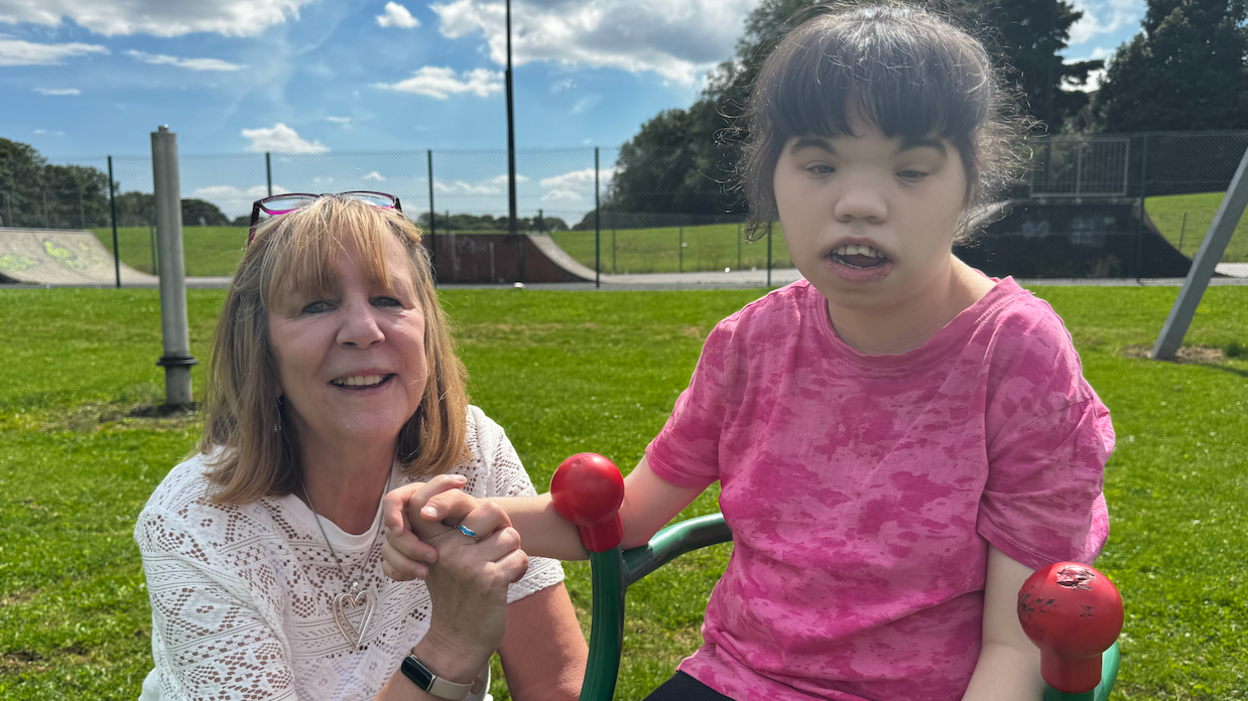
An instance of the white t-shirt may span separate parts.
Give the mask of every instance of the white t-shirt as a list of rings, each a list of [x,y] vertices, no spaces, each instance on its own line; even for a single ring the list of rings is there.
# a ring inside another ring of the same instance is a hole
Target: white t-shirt
[[[429,627],[430,595],[423,581],[394,582],[381,573],[381,505],[372,528],[362,535],[347,534],[327,519],[320,520],[346,572],[354,578],[364,562],[363,584],[378,600],[359,651],[354,653],[333,620],[332,598],[348,589],[310,509],[295,495],[263,498],[245,505],[213,505],[207,497],[219,488],[207,481],[201,454],[173,468],[149,499],[136,524],[135,537],[142,555],[153,616],[152,648],[155,668],[144,684],[145,701],[159,688],[159,699],[337,700],[374,698]],[[476,497],[532,495],[535,491],[503,429],[472,405],[467,410],[467,443],[472,455],[449,472],[467,476],[465,490]],[[509,603],[564,580],[559,561],[533,557],[523,579],[509,587]],[[397,462],[391,476],[390,489],[417,480],[399,474]],[[361,618],[352,615],[351,622],[358,628]]]

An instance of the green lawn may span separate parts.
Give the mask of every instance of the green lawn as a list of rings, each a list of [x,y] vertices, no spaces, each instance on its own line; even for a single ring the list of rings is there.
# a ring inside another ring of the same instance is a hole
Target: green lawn
[[[1146,198],[1146,209],[1153,222],[1169,242],[1190,258],[1194,257],[1224,196],[1224,192],[1205,193]],[[1240,221],[1222,257],[1220,262],[1248,262],[1248,217],[1243,217]]]
[[[216,276],[229,276],[234,273],[247,239],[246,228],[184,226],[183,234],[185,275],[197,277]],[[151,232],[147,227],[118,227],[118,245],[123,263],[141,272],[153,273],[154,258],[153,254]],[[113,251],[112,232],[111,227],[91,230],[109,252]]]
[[[752,243],[742,239],[740,226],[736,224],[641,229],[601,230],[599,254],[602,272],[608,274],[630,274],[750,269],[766,269],[768,257],[767,238]],[[591,269],[595,269],[595,234],[591,231],[567,231],[554,233],[553,238],[568,254]],[[784,240],[777,225],[771,239],[772,268],[792,268]]]
[[[141,506],[160,479],[194,444],[200,430],[194,417],[147,418],[143,408],[161,400],[159,294],[153,290],[0,290],[0,324],[23,332],[0,336],[7,372],[0,374],[0,646],[0,699],[134,699],[150,665],[150,614],[132,527]],[[1226,700],[1248,696],[1248,643],[1245,638],[1248,578],[1242,563],[1248,494],[1241,437],[1248,435],[1248,356],[1248,287],[1210,287],[1186,341],[1230,350],[1233,357],[1208,365],[1160,363],[1123,356],[1124,346],[1150,346],[1178,289],[1039,287],[1035,290],[1064,316],[1081,353],[1086,374],[1113,413],[1119,444],[1106,472],[1113,533],[1099,566],[1120,585],[1128,608],[1118,700]],[[445,291],[443,301],[456,322],[461,354],[470,370],[472,400],[506,428],[540,489],[563,457],[586,449],[604,453],[628,470],[660,427],[696,362],[702,341],[715,322],[757,296],[761,291],[593,292]],[[638,699],[668,676],[680,658],[696,648],[704,603],[730,551],[726,544],[684,559],[635,586],[630,594],[619,699]],[[195,386],[200,391],[209,335],[224,292],[190,290],[189,303]],[[568,567],[570,594],[583,615],[589,605],[587,565],[575,562]],[[695,501],[682,518],[715,510],[714,489]],[[501,678],[492,691],[499,700],[508,698]]]

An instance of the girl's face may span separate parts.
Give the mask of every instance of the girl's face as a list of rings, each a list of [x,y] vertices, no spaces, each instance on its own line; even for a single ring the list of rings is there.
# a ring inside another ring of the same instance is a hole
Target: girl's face
[[[851,122],[855,136],[789,138],[776,164],[773,185],[783,234],[792,259],[799,271],[834,306],[881,312],[919,300],[946,289],[952,266],[952,244],[968,184],[958,150],[946,139],[930,138],[908,143],[900,137],[888,139],[879,129],[858,120]]]

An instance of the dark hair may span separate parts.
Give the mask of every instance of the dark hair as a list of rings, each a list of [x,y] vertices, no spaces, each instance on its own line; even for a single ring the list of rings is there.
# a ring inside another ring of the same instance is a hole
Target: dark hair
[[[788,24],[796,27],[781,40],[759,71],[742,118],[748,134],[738,168],[740,180],[750,207],[746,236],[754,241],[770,230],[777,211],[772,179],[782,148],[791,136],[851,136],[850,115],[859,115],[891,138],[920,139],[933,134],[949,140],[959,151],[967,178],[966,207],[958,238],[966,237],[986,219],[978,210],[1015,176],[1022,162],[1014,143],[1027,131],[1024,119],[1017,114],[1017,100],[1001,83],[987,51],[980,42],[945,18],[911,5],[888,1],[869,4],[848,3],[820,4],[799,12]]]

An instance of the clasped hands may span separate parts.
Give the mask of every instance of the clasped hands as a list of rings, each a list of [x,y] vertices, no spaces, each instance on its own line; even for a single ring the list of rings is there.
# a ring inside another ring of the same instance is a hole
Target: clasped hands
[[[382,547],[383,573],[397,581],[424,579],[432,601],[430,635],[470,655],[491,654],[498,646],[505,630],[508,585],[519,580],[527,571],[528,557],[520,547],[520,538],[505,512],[491,501],[478,499],[461,490],[467,479],[461,475],[446,474],[433,477],[429,482],[408,484],[384,495],[382,505],[386,536]],[[460,531],[460,525],[476,533],[475,539]]]

